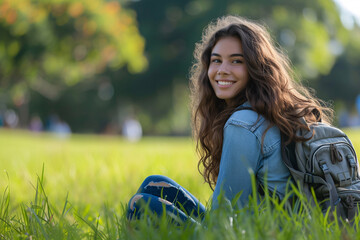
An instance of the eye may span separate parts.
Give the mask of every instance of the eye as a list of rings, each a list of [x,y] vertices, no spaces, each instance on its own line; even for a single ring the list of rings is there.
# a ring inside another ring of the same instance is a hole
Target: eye
[[[240,59],[234,59],[232,62],[232,63],[239,64],[239,63],[243,63],[244,62]]]
[[[212,60],[211,58],[211,63],[221,63],[221,60],[217,58],[213,58]]]

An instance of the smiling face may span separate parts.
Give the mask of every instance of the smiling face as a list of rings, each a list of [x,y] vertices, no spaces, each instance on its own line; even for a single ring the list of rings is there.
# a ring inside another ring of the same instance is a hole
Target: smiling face
[[[224,37],[217,41],[211,53],[210,63],[208,71],[208,76],[212,87],[216,95],[220,99],[224,99],[227,104],[239,93],[246,87],[249,80],[247,68],[243,54],[241,42],[238,38],[234,37]]]

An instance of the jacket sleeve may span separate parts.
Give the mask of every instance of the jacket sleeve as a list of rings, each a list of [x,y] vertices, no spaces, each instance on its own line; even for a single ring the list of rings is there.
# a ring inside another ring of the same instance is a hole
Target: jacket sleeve
[[[251,173],[257,174],[261,153],[261,147],[259,141],[253,133],[247,129],[237,125],[229,124],[224,129],[224,136],[219,173],[212,200],[212,209],[215,209],[219,207],[219,194],[224,195],[226,201],[232,201],[237,194],[241,191],[241,195],[236,204],[238,208],[242,208],[247,204],[249,195],[252,195]]]

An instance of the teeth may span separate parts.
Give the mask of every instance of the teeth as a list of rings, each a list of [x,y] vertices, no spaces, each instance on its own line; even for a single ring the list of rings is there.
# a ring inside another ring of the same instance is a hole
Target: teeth
[[[218,84],[221,85],[232,85],[233,83],[234,82],[224,81],[218,81]]]

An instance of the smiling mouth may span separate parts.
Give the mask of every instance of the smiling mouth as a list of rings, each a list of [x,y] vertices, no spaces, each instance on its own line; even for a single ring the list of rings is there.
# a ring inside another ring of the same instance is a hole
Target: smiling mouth
[[[223,86],[229,86],[235,83],[236,82],[230,81],[216,81],[218,85]]]

